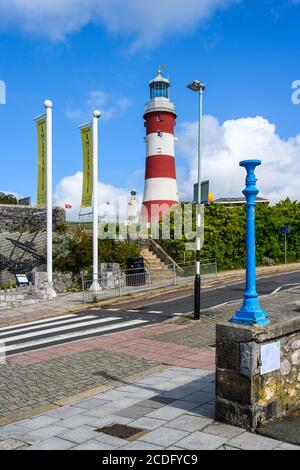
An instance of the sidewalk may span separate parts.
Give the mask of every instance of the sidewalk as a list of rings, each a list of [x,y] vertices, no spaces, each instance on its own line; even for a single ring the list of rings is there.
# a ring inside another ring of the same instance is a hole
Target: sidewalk
[[[116,389],[97,394],[92,397],[4,427],[0,428],[0,450],[18,449],[61,450],[139,450],[161,450],[165,449],[182,450],[300,450],[300,447],[247,432],[240,428],[214,422],[214,375],[211,371],[179,367],[171,367],[131,384],[124,381],[123,385]],[[104,432],[103,428],[114,424],[125,425],[135,429],[135,435],[128,439],[118,437],[123,430],[120,426],[115,427],[113,435]]]

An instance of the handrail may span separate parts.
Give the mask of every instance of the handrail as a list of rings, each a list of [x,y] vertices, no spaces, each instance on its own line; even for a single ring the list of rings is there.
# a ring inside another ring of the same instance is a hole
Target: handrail
[[[164,259],[164,261],[168,261],[170,265],[171,264],[176,267],[176,269],[182,272],[184,271],[168,253],[156,242],[152,239],[150,237],[148,241],[150,250],[151,250],[152,247],[154,252],[159,252],[159,257]]]

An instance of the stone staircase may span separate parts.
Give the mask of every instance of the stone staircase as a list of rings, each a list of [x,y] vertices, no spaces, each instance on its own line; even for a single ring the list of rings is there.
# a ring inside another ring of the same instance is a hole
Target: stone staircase
[[[168,279],[173,277],[173,269],[172,265],[168,265],[164,262],[154,253],[146,246],[141,249],[141,255],[145,261],[145,268],[151,271],[152,275],[158,280]]]

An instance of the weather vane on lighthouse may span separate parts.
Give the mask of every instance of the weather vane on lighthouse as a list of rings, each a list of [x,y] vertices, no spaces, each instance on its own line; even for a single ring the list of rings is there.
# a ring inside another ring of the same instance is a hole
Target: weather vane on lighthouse
[[[174,104],[170,101],[170,82],[168,78],[163,77],[161,69],[167,66],[160,66],[156,77],[149,82],[150,92],[150,101],[146,104],[144,115],[146,131],[146,165],[145,174],[144,193],[141,217],[141,222],[155,222],[164,216],[164,215],[173,205],[178,203],[178,198],[176,178],[174,142],[175,141],[174,132],[175,122],[176,116]]]

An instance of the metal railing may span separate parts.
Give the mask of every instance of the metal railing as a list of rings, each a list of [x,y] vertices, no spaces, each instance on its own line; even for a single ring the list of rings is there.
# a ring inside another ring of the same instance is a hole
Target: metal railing
[[[83,303],[102,300],[145,291],[149,291],[169,286],[189,284],[194,281],[195,273],[195,262],[190,263],[180,264],[180,271],[177,265],[172,264],[166,265],[164,269],[152,269],[148,266],[145,267],[145,272],[140,272],[116,271],[101,273],[98,278],[98,286],[95,288],[92,277],[82,276]],[[214,259],[201,261],[201,275],[204,277],[217,277],[217,261]]]

